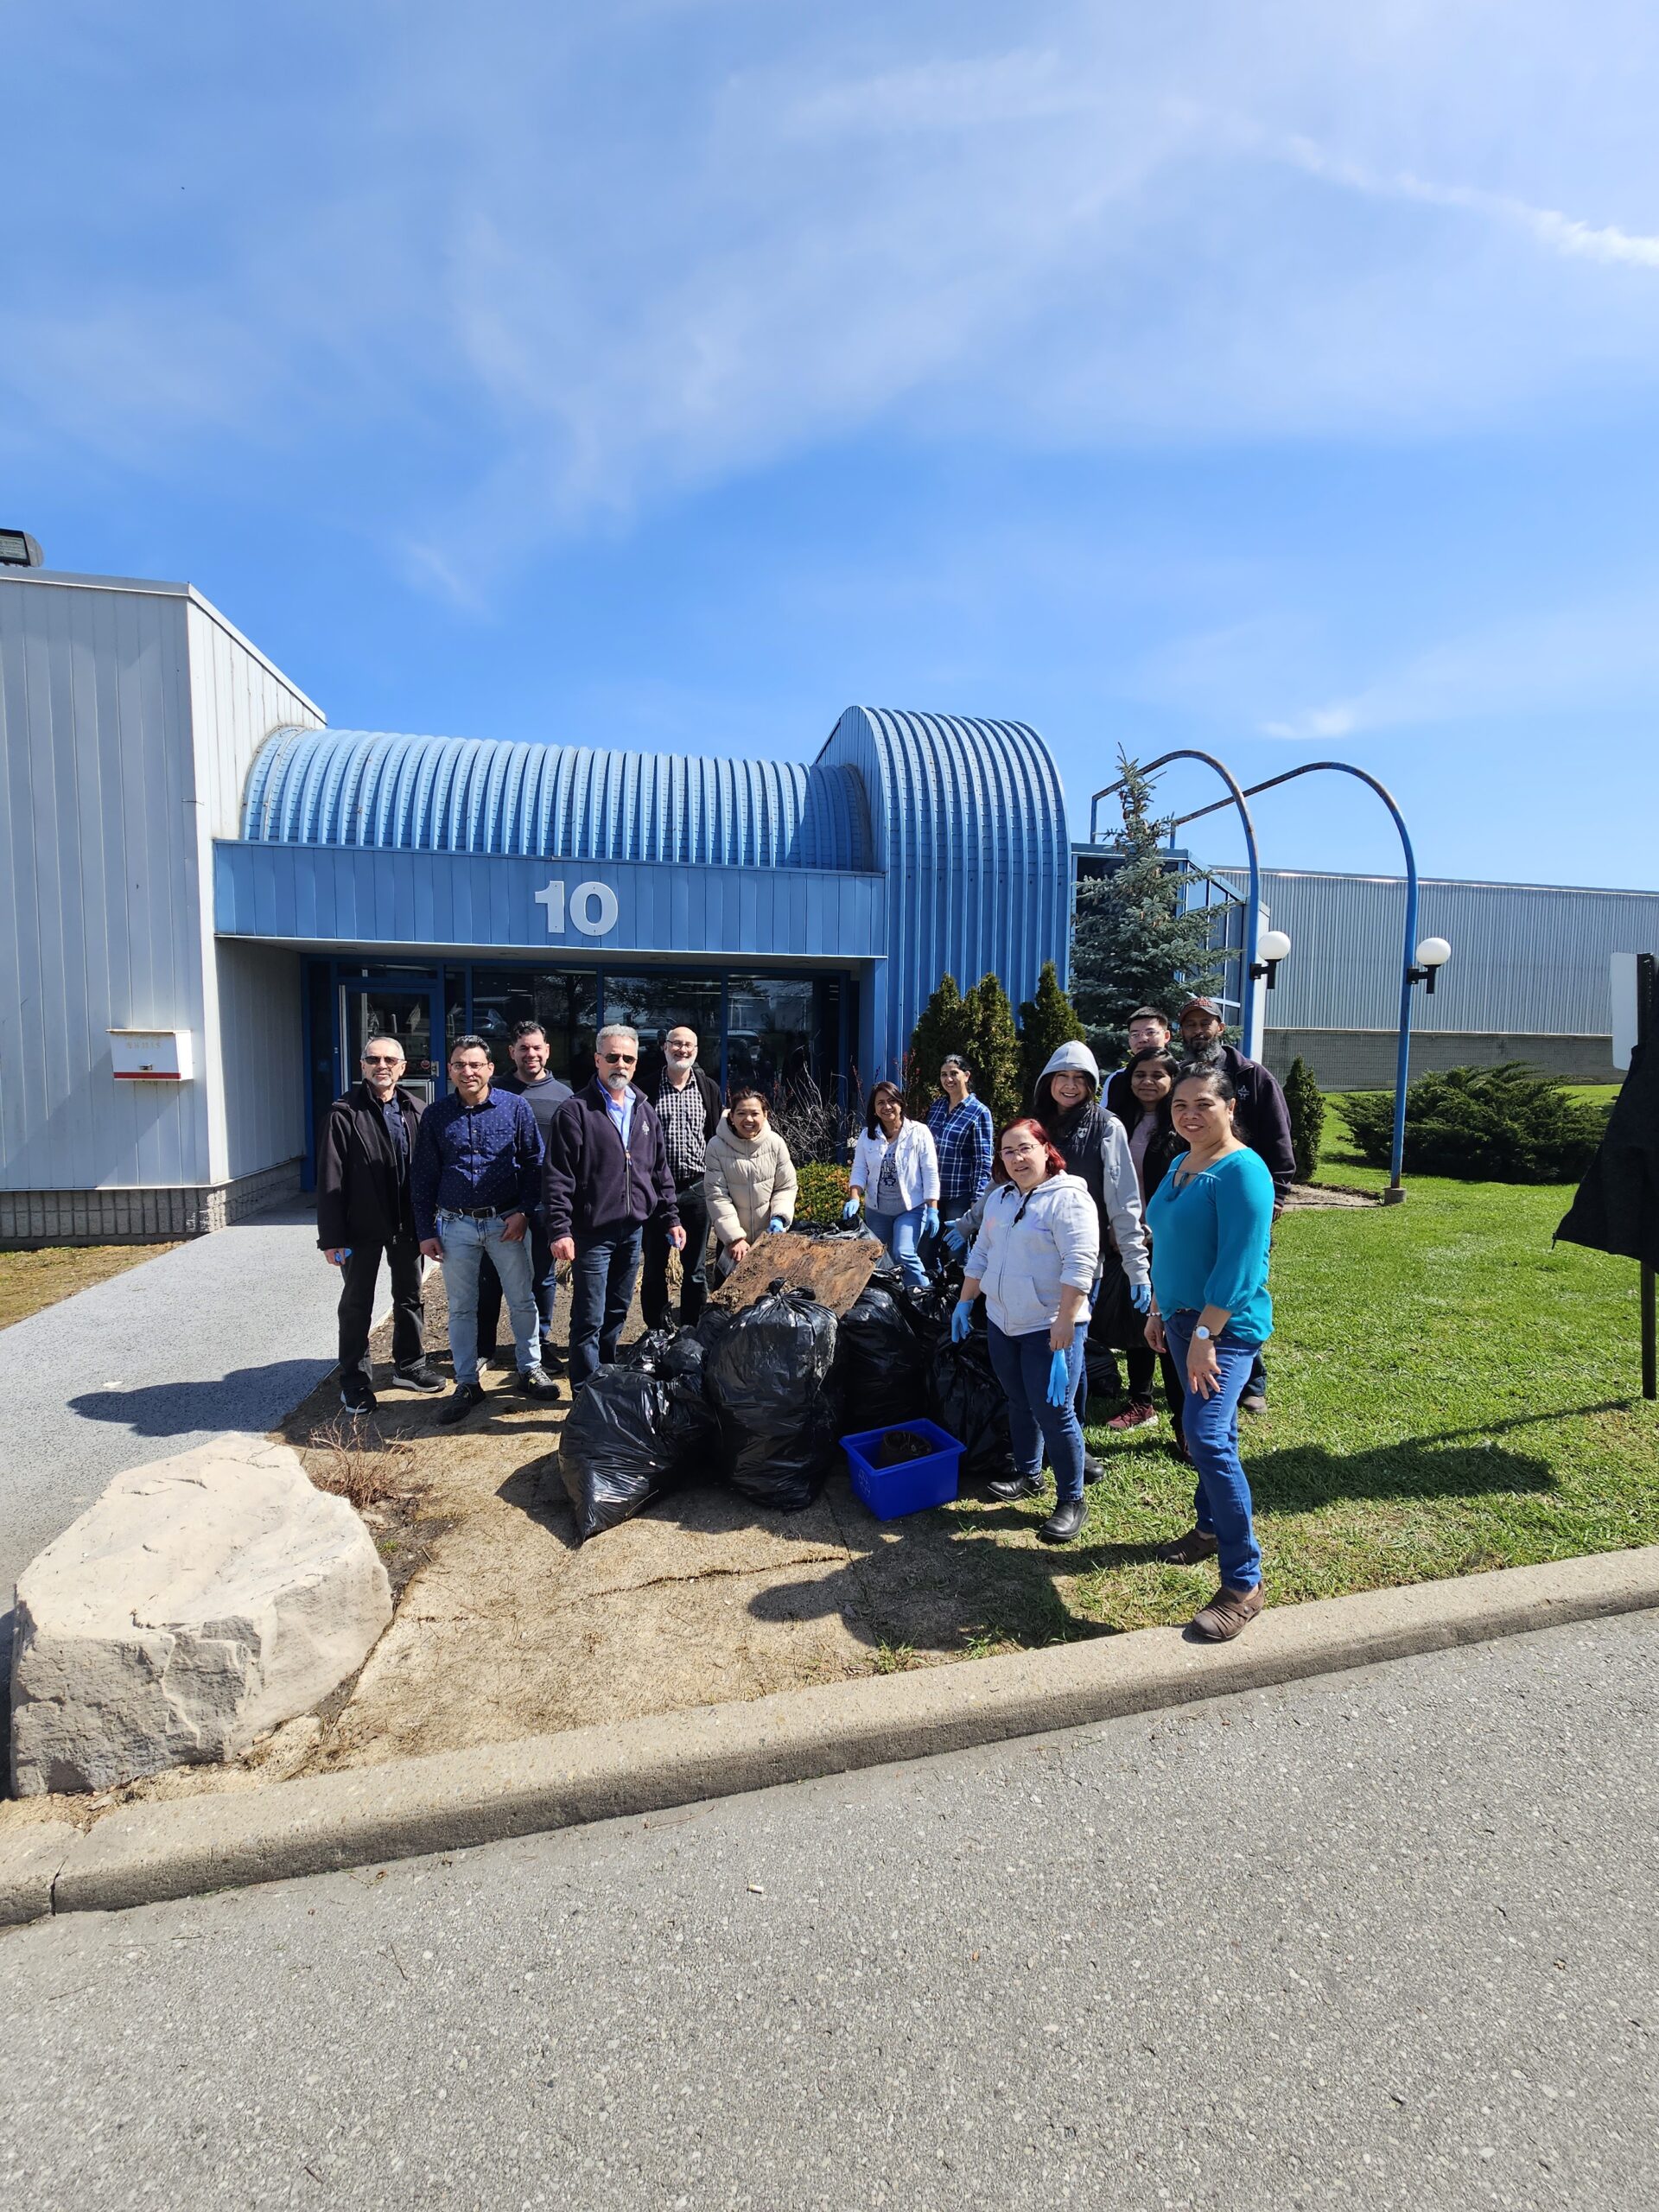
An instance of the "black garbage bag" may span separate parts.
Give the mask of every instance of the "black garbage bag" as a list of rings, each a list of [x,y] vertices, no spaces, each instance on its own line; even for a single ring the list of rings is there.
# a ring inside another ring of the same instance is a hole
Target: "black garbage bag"
[[[696,1327],[681,1327],[658,1357],[657,1370],[665,1379],[691,1381],[701,1389],[703,1366],[708,1347]]]
[[[913,1418],[926,1407],[926,1351],[891,1289],[872,1281],[839,1321],[835,1374],[843,1386],[856,1423],[861,1428],[874,1428]]]
[[[952,1316],[958,1300],[959,1280],[956,1285],[931,1281],[924,1288],[914,1287],[901,1279],[893,1293],[925,1352],[931,1354],[939,1344],[948,1340]]]
[[[838,1333],[835,1314],[805,1289],[777,1287],[734,1316],[709,1351],[704,1363],[704,1388],[719,1416],[726,1473],[734,1488],[753,1503],[787,1511],[802,1510],[820,1495],[833,1464],[842,1423],[842,1393],[830,1382]]]
[[[958,1344],[946,1340],[934,1351],[928,1374],[931,1414],[935,1421],[965,1448],[960,1475],[963,1481],[976,1482],[1007,1478],[1014,1471],[1006,1396],[992,1367],[988,1337],[976,1332]]]
[[[620,1349],[613,1365],[625,1370],[655,1374],[663,1372],[663,1362],[674,1340],[673,1332],[659,1328],[647,1332],[634,1342]]]
[[[561,1435],[558,1454],[559,1474],[575,1510],[581,1541],[615,1526],[683,1482],[715,1471],[720,1457],[717,1420],[694,1382],[673,1381],[616,1363],[600,1370],[577,1393]]]

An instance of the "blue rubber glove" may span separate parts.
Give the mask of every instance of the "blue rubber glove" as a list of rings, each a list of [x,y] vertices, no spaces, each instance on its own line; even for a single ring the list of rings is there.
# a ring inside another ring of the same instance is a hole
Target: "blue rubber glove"
[[[1068,1354],[1063,1350],[1052,1350],[1051,1356],[1051,1363],[1046,1395],[1047,1402],[1057,1408],[1066,1405],[1074,1395]]]
[[[1151,1291],[1149,1283],[1130,1285],[1130,1294],[1132,1303],[1137,1313],[1144,1316],[1149,1313],[1151,1302]]]
[[[953,1310],[950,1329],[950,1339],[953,1344],[960,1344],[970,1335],[972,1325],[972,1306],[968,1301],[958,1301]]]
[[[857,1218],[860,1211],[859,1201],[855,1198],[850,1197],[842,1208],[841,1217],[843,1222],[850,1223]]]
[[[968,1236],[956,1221],[946,1226],[943,1233],[944,1244],[955,1259],[964,1260],[969,1248]]]
[[[773,1217],[769,1219],[767,1225],[767,1233],[774,1235],[783,1232],[786,1225],[783,1218],[779,1217]]]
[[[924,1208],[923,1225],[925,1235],[936,1237],[939,1235],[940,1223],[938,1211],[936,1205],[928,1205]]]

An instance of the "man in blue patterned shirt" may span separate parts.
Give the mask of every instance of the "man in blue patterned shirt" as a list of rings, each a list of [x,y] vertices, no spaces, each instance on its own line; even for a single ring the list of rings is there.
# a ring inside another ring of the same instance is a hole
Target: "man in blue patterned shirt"
[[[950,1054],[942,1062],[938,1079],[942,1095],[930,1108],[928,1121],[938,1160],[940,1184],[939,1214],[941,1230],[974,1205],[990,1181],[995,1134],[988,1109],[972,1091],[973,1071],[960,1055]]]
[[[410,1176],[412,1208],[422,1254],[443,1262],[452,1359],[457,1388],[436,1417],[447,1426],[459,1422],[485,1397],[478,1378],[477,1297],[481,1261],[486,1250],[499,1279],[511,1313],[521,1389],[531,1396],[555,1395],[557,1386],[542,1367],[530,1251],[526,1241],[529,1210],[537,1202],[543,1148],[537,1118],[525,1098],[492,1088],[493,1058],[483,1038],[469,1034],[457,1039],[448,1059],[451,1095],[427,1109],[420,1121]]]

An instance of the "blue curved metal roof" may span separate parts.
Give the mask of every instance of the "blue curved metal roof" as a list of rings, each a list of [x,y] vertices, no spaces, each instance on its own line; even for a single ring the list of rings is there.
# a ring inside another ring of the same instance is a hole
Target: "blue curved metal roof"
[[[273,732],[253,762],[245,796],[242,836],[251,842],[709,865],[869,871],[874,865],[868,796],[857,769],[849,764],[795,765],[624,753],[525,743],[288,728]]]

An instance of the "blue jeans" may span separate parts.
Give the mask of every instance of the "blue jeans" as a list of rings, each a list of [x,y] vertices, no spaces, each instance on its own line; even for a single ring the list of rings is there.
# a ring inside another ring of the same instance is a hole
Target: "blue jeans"
[[[532,1289],[540,1318],[540,1333],[544,1350],[551,1341],[556,1294],[554,1264],[543,1210],[538,1206],[530,1211],[528,1237],[532,1263]],[[477,1304],[480,1362],[489,1359],[495,1349],[502,1300],[500,1282],[487,1255],[480,1274]]]
[[[1250,1491],[1238,1452],[1237,1409],[1261,1347],[1236,1341],[1225,1329],[1215,1341],[1221,1388],[1212,1398],[1197,1396],[1186,1379],[1186,1357],[1198,1314],[1185,1311],[1164,1316],[1165,1331],[1185,1389],[1181,1417],[1184,1438],[1198,1476],[1193,1511],[1198,1529],[1217,1537],[1221,1580],[1236,1590],[1251,1588],[1261,1581],[1261,1555],[1254,1534]]]
[[[575,1257],[572,1267],[569,1375],[572,1393],[594,1373],[600,1364],[614,1360],[631,1303],[640,1262],[643,1225],[633,1225],[575,1236]]]
[[[454,1373],[459,1385],[478,1382],[478,1299],[482,1260],[487,1253],[505,1296],[512,1327],[518,1366],[521,1373],[540,1365],[539,1316],[532,1288],[532,1262],[528,1233],[515,1243],[506,1240],[500,1216],[477,1222],[460,1215],[439,1212],[436,1225],[442,1258]]]
[[[1048,1403],[1047,1392],[1052,1356],[1047,1328],[1016,1337],[1006,1336],[993,1321],[987,1325],[991,1362],[1008,1401],[1011,1438],[1017,1473],[1022,1477],[1039,1477],[1045,1452],[1054,1470],[1058,1503],[1080,1501],[1083,1494],[1084,1440],[1074,1402],[1077,1367],[1084,1361],[1086,1325],[1079,1321],[1068,1357],[1073,1383],[1064,1404],[1057,1408]]]
[[[925,1208],[918,1206],[897,1214],[888,1215],[873,1211],[867,1203],[864,1217],[866,1224],[898,1262],[906,1281],[916,1289],[926,1288],[929,1278],[919,1254],[918,1242]]]

